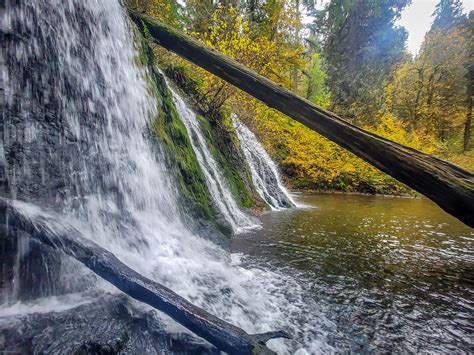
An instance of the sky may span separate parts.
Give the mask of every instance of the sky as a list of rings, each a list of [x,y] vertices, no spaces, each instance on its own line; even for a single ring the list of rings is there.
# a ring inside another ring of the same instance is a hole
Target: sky
[[[407,29],[408,33],[407,48],[412,54],[416,54],[420,47],[426,32],[430,29],[433,18],[431,16],[435,9],[435,7],[439,0],[412,0],[412,4],[403,10],[401,18],[398,23]],[[464,13],[467,13],[472,10],[474,10],[474,0],[463,0]],[[330,0],[317,0],[318,7],[321,8]]]
[[[421,46],[425,33],[431,28],[432,19],[431,15],[434,11],[438,0],[413,0],[411,5],[403,10],[401,18],[398,23],[407,29],[408,33],[407,48],[411,53],[416,54]],[[463,0],[464,13],[468,13],[469,11],[474,10],[474,0]]]

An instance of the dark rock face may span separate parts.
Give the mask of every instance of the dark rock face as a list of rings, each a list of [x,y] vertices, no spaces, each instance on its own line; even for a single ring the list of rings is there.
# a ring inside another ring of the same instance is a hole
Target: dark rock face
[[[97,50],[103,36],[112,35],[111,20],[100,14],[110,4],[96,10],[88,1],[66,1],[62,4],[53,4],[47,0],[24,1],[20,0],[6,1],[5,17],[1,27],[2,59],[0,63],[3,82],[0,98],[2,106],[0,165],[0,196],[25,201],[69,214],[87,216],[88,212],[86,207],[88,196],[99,195],[120,209],[123,205],[124,195],[111,173],[110,161],[105,158],[111,147],[100,143],[108,140],[115,130],[122,129],[123,120],[117,119],[116,111],[112,114],[109,107],[117,107],[115,100],[121,93],[121,88],[112,89],[107,81],[107,70],[113,63],[113,58],[103,58],[103,50]],[[2,262],[0,273],[0,303],[7,298],[31,299],[35,297],[61,293],[68,291],[56,282],[50,281],[59,279],[59,270],[63,262],[59,255],[41,251],[38,246],[27,240],[20,244],[0,236],[0,255]],[[100,216],[114,224],[120,220],[103,209]],[[121,220],[125,220],[129,217],[124,213]],[[117,125],[111,129],[110,124]]]
[[[148,312],[138,308],[131,303],[123,296],[104,295],[96,298],[93,302],[84,304],[60,312],[38,313],[0,318],[0,349],[14,353],[55,354],[138,354],[142,353],[151,354],[162,354],[166,353],[183,354],[219,354],[217,350],[206,342],[185,333],[167,333],[163,324],[153,311]]]
[[[102,156],[97,142],[106,132],[107,100],[100,101],[96,97],[107,97],[102,68],[89,59],[94,56],[93,45],[99,40],[93,30],[97,20],[92,11],[81,1],[69,2],[68,7],[54,6],[47,0],[28,2],[14,0],[7,2],[8,19],[1,30],[3,59],[2,66],[4,85],[1,95],[3,107],[1,128],[3,153],[0,157],[0,195],[9,198],[27,201],[53,209],[80,213],[85,196],[100,193],[114,201],[119,207],[124,197],[110,179],[106,183],[108,167]],[[2,269],[0,273],[0,294],[4,300],[8,293],[15,298],[28,299],[64,291],[56,282],[53,286],[52,280],[57,280],[62,258],[48,252],[44,253],[26,239],[22,245],[0,238],[0,255],[2,259]],[[65,20],[71,30],[82,35],[75,36],[72,46],[63,40],[63,36],[73,36],[75,33],[57,33],[65,30]],[[73,71],[92,71],[88,78]],[[92,78],[97,85],[84,85],[84,81]],[[17,271],[16,285],[12,284],[15,266]],[[106,32],[108,24],[104,21],[100,24]],[[75,119],[70,119],[73,111]]]
[[[34,11],[34,5],[19,1],[9,1],[7,11],[11,15],[9,23],[5,23],[1,33],[4,59],[2,67],[5,90],[1,91],[3,107],[1,129],[3,153],[0,163],[0,194],[5,197],[38,202],[60,208],[59,203],[73,188],[70,177],[79,170],[78,160],[72,158],[78,156],[80,147],[71,137],[62,110],[58,87],[61,81],[58,56],[51,30],[40,26],[43,21],[38,18],[38,11]],[[17,264],[24,288],[17,293],[15,297],[28,298],[40,294],[37,277],[42,271],[49,270],[53,273],[58,267],[59,259],[38,252],[38,247],[26,241],[21,245],[0,237],[0,252],[3,268],[0,277],[1,287],[5,294],[7,288],[12,289],[13,273],[13,265]],[[73,88],[73,83],[64,81],[71,96],[77,95]],[[51,21],[57,20],[58,13],[51,8]],[[17,16],[21,12],[30,21],[22,21],[23,17]],[[46,7],[46,3],[38,1],[36,5]],[[44,278],[49,279],[50,273],[45,273]],[[25,252],[18,256],[20,249]],[[65,165],[65,160],[71,164]]]
[[[147,122],[158,110],[143,81],[144,71],[136,66],[137,54],[133,49],[125,15],[117,1],[67,0],[56,2],[49,0],[22,1],[12,0],[7,3],[7,19],[2,25],[2,58],[0,62],[5,88],[1,93],[2,107],[0,166],[0,196],[28,202],[36,208],[50,210],[86,226],[89,239],[99,238],[108,248],[117,241],[117,250],[145,250],[154,236],[148,231],[159,229],[160,236],[184,230],[175,203],[173,184],[163,163],[151,148],[146,132]],[[190,337],[166,335],[161,325],[142,311],[134,310],[136,317],[121,311],[125,308],[111,299],[103,302],[80,306],[69,310],[0,318],[0,348],[25,353],[112,353],[120,351],[132,353],[201,353],[214,350]],[[87,290],[96,280],[62,254],[50,251],[21,234],[12,239],[0,234],[0,252],[2,267],[0,271],[0,305]],[[158,223],[143,226],[144,212],[151,212]],[[75,281],[85,274],[85,280],[71,286],[64,277]],[[0,221],[10,237],[4,213]],[[50,223],[48,231],[55,235],[57,228]]]
[[[120,6],[112,2],[94,6],[94,2],[66,0],[55,4],[48,0],[23,1],[11,0],[6,3],[5,19],[1,28],[3,89],[0,93],[2,108],[0,163],[0,196],[29,202],[88,220],[91,213],[87,205],[93,196],[101,196],[97,200],[114,206],[117,213],[96,206],[95,216],[119,229],[135,227],[133,219],[123,206],[126,192],[111,165],[111,160],[123,160],[124,169],[135,169],[126,156],[127,144],[121,146],[110,144],[116,132],[127,134],[129,112],[123,113],[130,100],[124,105],[117,101],[121,98],[124,102],[130,94],[118,80],[129,73],[110,74],[120,58],[113,58],[114,45],[110,37],[117,35],[117,27],[123,27],[119,35],[123,42],[128,33],[125,25],[115,25],[117,18],[106,16],[109,9],[120,21]],[[7,298],[26,299],[71,291],[51,280],[58,280],[63,261],[59,255],[41,251],[27,240],[22,245],[0,237],[0,255],[2,262],[0,273],[0,303]],[[129,111],[146,118],[146,109]],[[136,107],[145,106],[139,98]]]
[[[78,195],[79,186],[73,184],[71,177],[82,172],[80,152],[88,147],[76,140],[73,135],[64,115],[66,102],[72,102],[83,116],[90,115],[86,106],[87,99],[72,78],[63,75],[53,28],[44,26],[45,20],[37,17],[48,9],[51,24],[60,21],[60,13],[45,1],[36,1],[32,5],[19,0],[10,2],[7,10],[11,16],[9,24],[2,28],[4,59],[5,86],[7,90],[4,94],[5,108],[2,127],[4,158],[1,165],[2,177],[2,195],[16,199],[47,203],[53,207],[63,200],[65,195]],[[74,11],[87,12],[79,4],[76,9],[72,9],[68,15],[74,17]],[[83,29],[87,32],[86,23]]]

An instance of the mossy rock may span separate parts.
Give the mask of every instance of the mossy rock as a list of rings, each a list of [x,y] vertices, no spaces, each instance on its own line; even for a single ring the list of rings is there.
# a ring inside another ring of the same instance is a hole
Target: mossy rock
[[[222,109],[218,113],[211,116],[205,114],[200,106],[199,101],[203,96],[199,92],[199,83],[189,68],[178,65],[170,65],[165,69],[166,75],[173,79],[178,88],[187,96],[194,106],[196,112],[201,112],[197,116],[200,122],[201,127],[204,133],[209,147],[221,170],[229,185],[231,191],[238,204],[242,208],[248,208],[255,207],[264,208],[268,207],[255,190],[249,169],[240,147],[240,142],[236,134],[231,121],[229,113]]]
[[[150,124],[150,136],[165,153],[167,167],[174,173],[180,193],[179,203],[191,225],[198,224],[197,228],[213,226],[220,232],[228,236],[231,234],[230,226],[222,219],[213,202],[206,183],[205,177],[198,162],[185,127],[176,110],[172,95],[163,76],[155,67],[156,62],[153,51],[148,45],[146,39],[140,35],[140,53],[137,59],[140,64],[148,69],[148,86],[157,101],[157,116]],[[229,114],[221,110],[218,119],[197,115],[211,152],[216,160],[238,205],[242,208],[268,207],[255,190],[248,166],[240,148],[240,142],[234,130]],[[181,79],[175,82],[180,90],[184,91],[185,95],[195,106],[195,111],[200,112],[196,101],[199,95],[195,92],[198,88],[199,84],[177,65],[177,75],[173,75],[173,68],[167,67],[165,71],[168,77]]]
[[[250,173],[244,158],[241,153],[238,139],[233,132],[228,126],[210,121],[201,115],[197,115],[211,151],[228,183],[232,194],[241,208],[250,208],[255,206],[259,198],[255,191]]]
[[[140,34],[139,39],[139,55],[137,59],[138,63],[147,68],[147,78],[148,88],[156,99],[157,115],[149,124],[149,130],[150,138],[157,143],[156,148],[163,153],[167,167],[173,173],[179,189],[179,205],[187,218],[187,223],[198,229],[215,230],[228,237],[231,233],[231,228],[226,222],[221,220],[213,204],[207,187],[205,178],[194,152],[187,131],[176,110],[172,95],[163,76],[155,67],[155,60],[151,49],[144,38]]]

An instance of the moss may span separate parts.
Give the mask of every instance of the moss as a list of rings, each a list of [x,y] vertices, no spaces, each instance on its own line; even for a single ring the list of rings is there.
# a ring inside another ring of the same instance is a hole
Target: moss
[[[148,86],[157,100],[157,116],[150,124],[150,136],[159,143],[159,147],[164,150],[168,167],[174,174],[180,191],[179,202],[189,218],[189,223],[195,224],[198,220],[199,227],[211,225],[226,236],[231,234],[231,228],[219,215],[215,208],[206,183],[205,177],[197,160],[185,127],[177,113],[172,96],[163,77],[154,67],[155,61],[154,53],[148,45],[146,38],[140,35],[140,53],[136,60],[139,64],[148,68]],[[240,143],[234,131],[229,115],[220,111],[217,120],[203,115],[198,116],[210,149],[229,185],[231,191],[238,204],[241,208],[266,207],[265,203],[255,190],[247,164],[240,149]],[[204,113],[199,106],[199,82],[191,71],[184,70],[180,65],[166,66],[165,71],[192,102],[198,112]]]
[[[191,142],[184,125],[180,119],[175,107],[172,95],[167,86],[164,77],[154,68],[154,58],[153,53],[143,37],[139,35],[139,55],[137,60],[140,65],[147,67],[148,71],[147,80],[149,89],[156,99],[157,113],[155,119],[150,122],[149,131],[151,138],[159,144],[157,147],[164,151],[167,167],[174,174],[180,194],[178,203],[188,218],[188,222],[200,228],[207,228],[211,223],[218,231],[227,236],[231,234],[230,226],[219,220],[207,187],[205,177],[198,162],[192,147]]]
[[[242,156],[240,150],[238,140],[233,131],[230,127],[222,123],[218,124],[208,120],[203,115],[198,115],[199,120],[212,154],[216,160],[224,176],[227,180],[230,189],[239,206],[243,208],[252,208],[260,202],[258,197],[254,189],[250,174],[245,160]]]
[[[218,163],[220,168],[228,182],[231,192],[241,208],[262,207],[268,207],[255,190],[248,167],[240,149],[240,142],[234,130],[230,119],[230,115],[221,109],[216,116],[215,114],[211,117],[207,115],[201,104],[202,95],[199,91],[200,82],[189,68],[181,65],[168,65],[165,70],[166,74],[170,77],[192,102],[196,111],[201,113],[198,117],[212,154]]]

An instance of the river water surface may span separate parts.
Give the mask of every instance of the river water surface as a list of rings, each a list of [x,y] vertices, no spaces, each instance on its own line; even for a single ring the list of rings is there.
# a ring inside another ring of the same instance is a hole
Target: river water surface
[[[298,201],[308,207],[264,214],[262,218],[263,228],[235,237],[231,248],[233,253],[241,253],[266,265],[284,269],[305,286],[307,302],[321,305],[326,317],[332,324],[332,333],[326,341],[337,350],[364,352],[378,351],[415,352],[420,351],[454,353],[474,352],[474,231],[447,214],[427,199],[400,198],[376,196],[323,194],[298,195]]]

